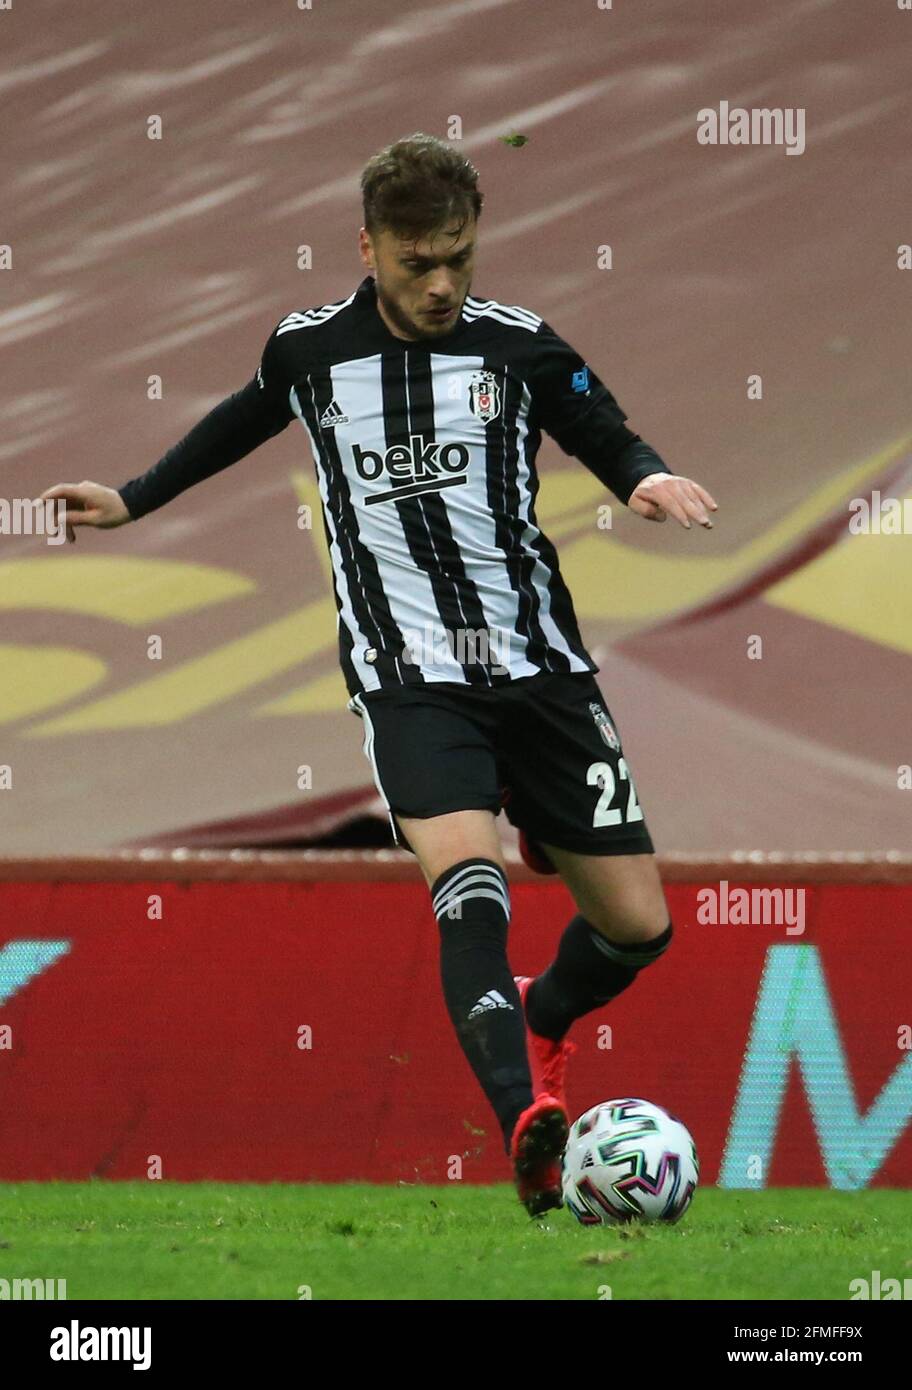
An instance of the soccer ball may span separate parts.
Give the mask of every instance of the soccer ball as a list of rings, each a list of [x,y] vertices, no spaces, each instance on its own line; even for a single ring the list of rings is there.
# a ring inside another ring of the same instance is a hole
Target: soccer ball
[[[634,1220],[676,1222],[689,1206],[698,1182],[699,1164],[693,1139],[684,1124],[660,1107],[642,1099],[629,1098],[606,1101],[585,1112],[571,1127],[563,1163],[563,1201],[582,1225],[610,1225]]]

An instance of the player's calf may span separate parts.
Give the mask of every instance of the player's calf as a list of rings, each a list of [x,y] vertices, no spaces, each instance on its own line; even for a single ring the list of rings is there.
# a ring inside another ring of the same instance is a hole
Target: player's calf
[[[570,922],[561,939],[555,961],[528,987],[524,997],[525,1010],[530,1029],[540,1037],[560,1041],[574,1021],[615,998],[630,986],[642,970],[659,959],[667,949],[674,931],[670,922],[662,933],[647,940],[621,942],[613,941],[600,933],[585,917],[578,915]]]
[[[431,889],[434,909],[440,929],[442,985],[447,1008],[461,1046],[500,1123],[507,1154],[518,1117],[532,1103],[532,1087],[526,1048],[525,1021],[519,994],[507,961],[506,946],[510,911],[509,886],[503,869],[491,859],[476,857],[459,861],[435,878]]]

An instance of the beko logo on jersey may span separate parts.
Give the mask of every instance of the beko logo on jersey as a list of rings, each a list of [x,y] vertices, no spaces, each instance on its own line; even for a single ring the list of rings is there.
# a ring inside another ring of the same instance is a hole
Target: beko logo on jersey
[[[356,442],[352,447],[353,459],[359,478],[373,483],[385,475],[398,484],[390,490],[369,495],[366,499],[366,506],[466,483],[470,454],[469,444],[461,442],[440,443],[426,440],[420,435],[411,435],[408,444],[392,445],[383,452],[364,448]]]

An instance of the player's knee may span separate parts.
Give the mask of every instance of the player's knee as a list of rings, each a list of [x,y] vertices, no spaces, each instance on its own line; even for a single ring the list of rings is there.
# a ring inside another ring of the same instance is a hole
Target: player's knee
[[[660,909],[652,905],[646,907],[638,903],[627,904],[613,900],[602,908],[596,907],[594,911],[591,905],[585,915],[599,934],[617,943],[645,944],[661,936],[669,924],[667,911],[663,904]]]
[[[505,872],[495,861],[482,857],[474,857],[457,862],[439,875],[430,887],[435,916],[441,929],[450,924],[484,923],[499,926],[505,931],[510,917],[510,902],[509,887]]]
[[[599,936],[601,945],[606,952],[633,969],[638,970],[660,958],[669,949],[673,936],[673,924],[668,920],[660,930],[656,930],[655,922],[645,920],[641,922],[625,923],[625,930],[619,934],[616,921],[607,932],[597,924],[593,925]]]

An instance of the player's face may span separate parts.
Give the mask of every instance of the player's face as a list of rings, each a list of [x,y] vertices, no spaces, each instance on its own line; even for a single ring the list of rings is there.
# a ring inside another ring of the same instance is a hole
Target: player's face
[[[379,308],[382,317],[395,336],[406,339],[442,337],[455,326],[472,278],[476,241],[476,220],[473,216],[456,236],[459,227],[444,229],[431,239],[423,238],[416,241],[384,228],[371,234],[362,228],[360,235],[360,250],[363,263],[374,273]]]

